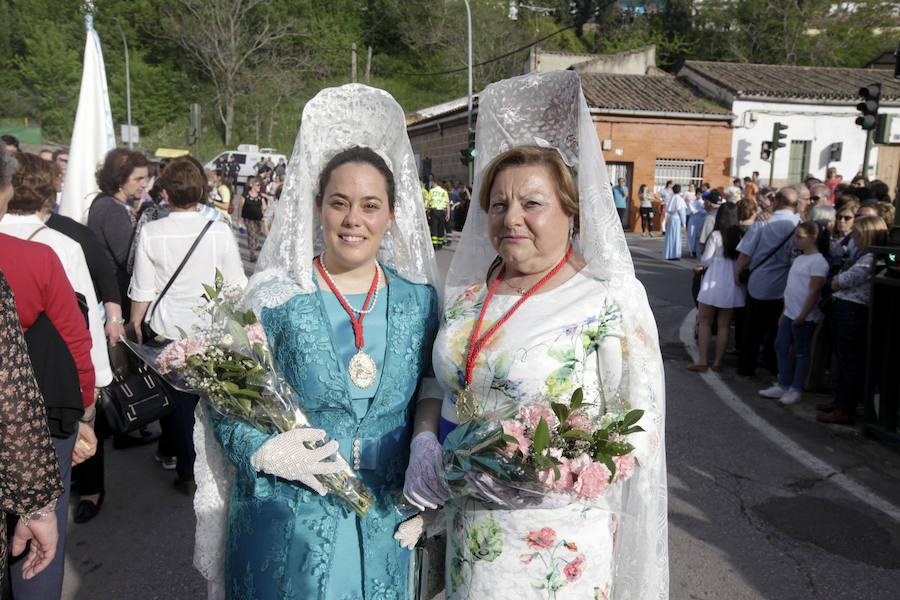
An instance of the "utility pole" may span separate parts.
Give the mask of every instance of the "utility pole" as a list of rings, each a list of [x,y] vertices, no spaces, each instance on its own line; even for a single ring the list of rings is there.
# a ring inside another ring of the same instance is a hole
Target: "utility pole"
[[[115,16],[112,20],[115,23],[120,32],[123,41],[125,56],[126,82],[127,121],[128,131],[128,145],[129,149],[133,149],[133,137],[131,108],[130,87],[130,77],[129,58],[127,42],[119,21]]]
[[[365,74],[365,82],[368,86],[370,82],[370,77],[372,57],[372,50],[373,50],[371,45],[369,45],[367,51],[367,60]]]
[[[474,147],[474,131],[472,128],[472,103],[473,89],[472,58],[472,31],[470,6],[468,0],[464,0],[467,14],[468,57],[468,85],[467,128],[468,138],[470,141],[469,154],[475,154],[471,151]],[[474,176],[474,155],[468,166],[468,185],[472,187]]]
[[[356,83],[357,81],[357,48],[355,42],[351,46],[351,82]]]

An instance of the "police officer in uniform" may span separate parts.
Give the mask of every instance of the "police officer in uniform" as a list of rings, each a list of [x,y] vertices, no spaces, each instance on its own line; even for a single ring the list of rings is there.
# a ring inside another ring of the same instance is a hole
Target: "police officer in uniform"
[[[435,250],[442,248],[445,243],[446,224],[449,220],[450,212],[450,208],[449,195],[445,188],[440,185],[436,184],[429,190],[428,203],[428,219],[432,241]]]

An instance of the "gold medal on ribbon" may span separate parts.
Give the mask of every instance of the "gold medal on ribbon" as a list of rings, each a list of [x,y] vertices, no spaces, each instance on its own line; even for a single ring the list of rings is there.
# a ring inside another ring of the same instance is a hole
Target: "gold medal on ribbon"
[[[456,405],[457,420],[460,425],[474,418],[478,413],[478,406],[476,397],[474,392],[468,384],[457,396]]]

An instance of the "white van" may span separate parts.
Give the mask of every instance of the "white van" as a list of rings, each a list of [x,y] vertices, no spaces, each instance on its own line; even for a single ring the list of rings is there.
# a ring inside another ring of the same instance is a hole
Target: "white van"
[[[204,165],[206,169],[215,170],[218,166],[217,161],[227,165],[232,155],[239,166],[237,180],[233,184],[244,184],[248,178],[257,175],[256,165],[267,158],[275,167],[282,158],[287,164],[287,158],[272,148],[260,148],[256,145],[248,144],[240,144],[236,150],[222,152]]]

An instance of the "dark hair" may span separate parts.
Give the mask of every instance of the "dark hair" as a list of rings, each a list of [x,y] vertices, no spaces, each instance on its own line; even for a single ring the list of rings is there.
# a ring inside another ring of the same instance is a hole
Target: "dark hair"
[[[390,211],[394,212],[395,198],[395,186],[394,175],[382,157],[373,150],[367,147],[356,146],[340,152],[329,160],[320,173],[315,201],[317,206],[321,207],[325,189],[334,170],[343,165],[352,163],[357,164],[368,164],[381,173],[385,180]]]
[[[55,196],[57,175],[51,167],[52,163],[41,158],[37,155],[29,153],[17,153],[18,167],[12,177],[12,183],[14,190],[13,198],[9,202],[8,211],[12,214],[30,215],[40,211],[48,197]]]
[[[743,235],[743,231],[739,225],[737,204],[731,203],[726,203],[718,207],[715,219],[714,230],[719,231],[723,241],[723,249],[725,257],[733,260],[738,258],[737,246]]]
[[[731,227],[738,224],[738,208],[736,204],[732,203],[727,203],[717,209],[714,225],[714,230],[719,231],[723,236],[723,240],[726,230]]]
[[[681,189],[681,185],[679,184],[674,184],[672,188],[673,193],[678,194],[680,193]]]
[[[20,145],[19,139],[14,136],[9,135],[2,135],[0,138],[6,145],[10,145],[15,147],[18,152]]]
[[[889,186],[884,182],[880,180],[873,180],[869,186],[873,196],[876,200],[890,202]]]
[[[147,167],[149,162],[144,155],[124,148],[115,148],[106,155],[103,165],[96,172],[96,180],[101,192],[112,197],[127,180],[135,169],[141,167]]]
[[[52,152],[52,159],[54,162],[62,155],[68,155],[69,153],[69,149],[64,147],[63,148],[59,148]]]
[[[159,177],[160,187],[168,194],[168,203],[173,207],[181,209],[188,208],[203,201],[207,183],[204,171],[188,157],[179,157],[169,162]]]
[[[647,184],[641,184],[638,194],[644,193],[647,188]]]

